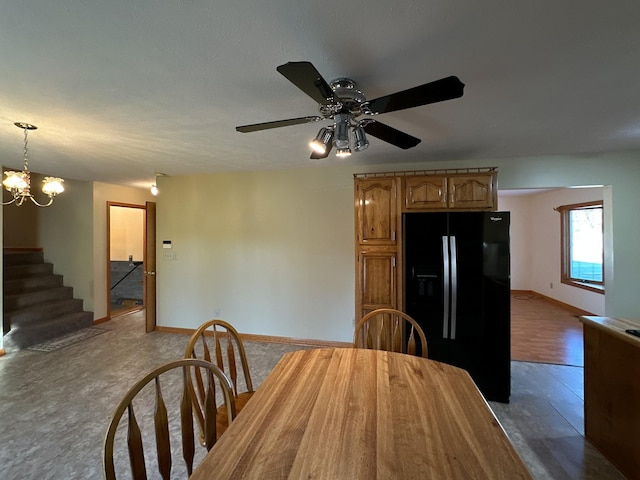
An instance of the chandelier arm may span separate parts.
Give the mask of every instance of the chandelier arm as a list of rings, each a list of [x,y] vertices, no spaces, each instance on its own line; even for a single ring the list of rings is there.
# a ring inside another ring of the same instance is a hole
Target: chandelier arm
[[[5,202],[3,202],[0,204],[4,206],[9,205],[16,202],[17,198],[18,197],[14,197],[11,201]]]
[[[54,197],[50,197],[50,199],[48,203],[44,204],[40,204],[33,196],[29,196],[30,199],[33,203],[39,207],[47,207],[51,205],[53,203]]]

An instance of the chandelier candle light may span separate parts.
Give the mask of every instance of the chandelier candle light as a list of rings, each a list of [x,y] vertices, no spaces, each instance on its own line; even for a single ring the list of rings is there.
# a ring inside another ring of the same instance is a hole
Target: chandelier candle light
[[[9,192],[11,192],[13,199],[5,203],[3,201],[2,205],[14,204],[20,207],[28,197],[35,205],[41,207],[46,207],[51,205],[56,195],[64,191],[63,179],[56,177],[44,177],[43,182],[42,190],[49,198],[49,202],[44,204],[39,203],[33,196],[30,191],[30,172],[28,168],[28,131],[38,129],[35,125],[16,121],[15,125],[24,130],[24,166],[22,171],[4,171],[5,178],[2,183]]]

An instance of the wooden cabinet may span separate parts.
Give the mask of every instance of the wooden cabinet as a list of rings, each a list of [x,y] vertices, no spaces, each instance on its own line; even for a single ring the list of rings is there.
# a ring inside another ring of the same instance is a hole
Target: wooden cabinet
[[[373,174],[354,174],[356,280],[355,285],[355,321],[359,320],[363,315],[376,308],[395,308],[403,311],[404,296],[403,285],[403,258],[402,213],[422,211],[453,211],[478,210],[493,211],[497,209],[497,172],[495,168],[409,172],[396,172]]]
[[[354,185],[355,207],[356,260],[356,321],[371,310],[378,308],[398,308],[398,277],[397,269],[399,254],[400,211],[398,199],[399,179],[392,177],[376,177],[363,179],[356,178]]]
[[[397,256],[395,250],[363,249],[359,252],[358,259],[359,269],[357,282],[360,286],[361,300],[360,316],[378,308],[396,308],[397,302],[397,286],[396,274]]]
[[[357,242],[361,245],[396,245],[398,225],[397,188],[398,182],[393,178],[374,178],[358,180],[355,185],[356,205],[356,228]]]
[[[496,171],[486,172],[487,173],[408,176],[404,178],[404,209],[408,211],[423,210],[496,210],[497,204]]]
[[[625,332],[626,329],[640,329],[640,321],[596,316],[580,316],[584,331],[584,415],[585,437],[595,447],[629,479],[640,479],[640,411],[638,407],[640,402],[640,339]]]
[[[407,177],[404,179],[405,205],[406,210],[427,209],[446,209],[448,206],[448,184],[446,176],[431,175],[433,176],[423,176]]]

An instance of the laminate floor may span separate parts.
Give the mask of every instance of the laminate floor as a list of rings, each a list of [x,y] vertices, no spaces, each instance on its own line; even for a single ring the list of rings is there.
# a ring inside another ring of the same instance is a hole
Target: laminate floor
[[[181,356],[187,340],[186,335],[156,332],[144,334],[143,312],[136,312],[113,320],[100,326],[110,331],[50,353],[25,350],[0,356],[0,479],[102,479],[102,442],[112,410],[130,386],[152,368]],[[584,439],[583,430],[582,368],[578,367],[514,361],[512,365],[512,399],[510,404],[489,403],[518,451],[536,479],[623,479],[617,470]],[[259,386],[284,353],[302,348],[296,345],[254,342],[245,342],[255,387]]]
[[[548,363],[564,365],[583,366],[584,362],[582,324],[575,313],[569,311],[534,294],[511,294],[511,360]]]

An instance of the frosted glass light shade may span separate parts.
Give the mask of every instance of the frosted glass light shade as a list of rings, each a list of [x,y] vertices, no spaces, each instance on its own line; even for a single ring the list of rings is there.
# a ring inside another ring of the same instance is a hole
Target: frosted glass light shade
[[[60,178],[56,177],[45,177],[43,180],[42,192],[51,197],[63,192],[64,188],[63,184],[64,180]]]
[[[7,190],[18,189],[24,189],[28,187],[28,183],[27,174],[24,172],[8,171],[4,171],[6,179],[2,182]]]

